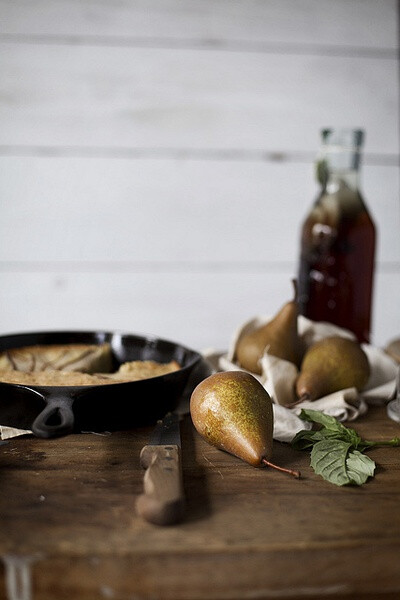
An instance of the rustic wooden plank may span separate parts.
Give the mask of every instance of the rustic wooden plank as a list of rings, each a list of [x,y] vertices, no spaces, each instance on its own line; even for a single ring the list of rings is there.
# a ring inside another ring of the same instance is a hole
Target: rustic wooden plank
[[[310,469],[308,453],[295,451],[285,444],[274,443],[274,457],[277,462],[302,469],[300,481],[272,471],[253,468],[203,442],[186,419],[182,429],[185,487],[188,504],[188,517],[180,526],[157,528],[138,519],[133,511],[134,499],[141,490],[143,474],[139,465],[139,450],[148,437],[148,429],[115,433],[109,436],[75,435],[55,440],[15,439],[0,447],[0,458],[2,478],[1,513],[5,518],[0,533],[0,554],[33,558],[31,573],[34,595],[46,599],[56,594],[58,598],[79,597],[85,600],[100,597],[124,598],[135,595],[148,599],[154,597],[189,600],[255,597],[305,598],[312,596],[337,598],[393,596],[400,591],[399,555],[400,551],[399,477],[398,448],[382,448],[369,452],[378,465],[376,477],[362,488],[338,488],[325,482]],[[353,425],[363,437],[381,439],[395,436],[399,427],[387,418],[383,408],[371,408],[368,413]]]
[[[153,49],[74,46],[55,46],[3,43],[0,62],[2,76],[0,80],[0,144],[4,146],[106,147],[167,148],[315,151],[318,145],[318,131],[323,126],[359,126],[366,128],[368,153],[399,154],[398,119],[397,59],[247,53],[222,51],[208,52],[186,49]]]
[[[398,600],[397,573],[386,559],[392,555],[398,557],[399,547],[393,544],[378,545],[375,553],[353,545],[350,549],[339,547],[330,552],[325,552],[319,548],[306,554],[312,576],[304,574],[304,563],[300,564],[301,555],[297,549],[288,552],[275,550],[261,554],[251,552],[233,553],[204,552],[200,553],[187,552],[177,555],[172,551],[169,556],[165,553],[153,556],[131,555],[119,557],[117,561],[109,556],[86,559],[78,557],[47,557],[43,563],[36,563],[31,568],[34,593],[40,595],[41,600],[53,600],[55,589],[60,600],[77,597],[83,600],[95,600],[112,597],[118,600],[129,598],[133,589],[144,600],[162,599],[169,600],[242,600],[251,594],[262,600],[278,597],[283,600],[313,600],[317,597],[340,600]],[[285,585],[281,583],[285,566],[295,564]],[[361,569],[355,569],[354,563],[358,560],[365,566],[367,577],[363,577]],[[314,572],[324,581],[320,586],[315,583]],[[355,581],[354,572],[361,575]]]
[[[316,190],[311,165],[292,165],[206,161],[149,160],[63,159],[11,158],[2,157],[0,161],[0,188],[4,201],[0,226],[1,260],[12,260],[133,261],[148,263],[152,261],[217,262],[291,260],[296,253],[298,244],[294,238],[307,203],[311,205]],[[388,190],[390,184],[379,193],[389,204],[393,204],[383,190]],[[282,224],[282,210],[286,215]],[[398,170],[391,168],[389,174]]]
[[[309,46],[341,45],[346,48],[362,47],[375,48],[396,48],[398,44],[396,27],[397,7],[396,0],[352,0],[331,2],[327,0],[271,0],[267,2],[235,0],[204,0],[200,3],[195,0],[139,0],[133,2],[95,2],[88,0],[72,3],[67,0],[37,0],[33,3],[20,0],[3,2],[0,32],[4,34],[58,36],[97,36],[112,37],[115,43],[122,42],[124,38],[156,41],[165,40],[196,40],[218,44],[226,40],[246,43],[250,45],[259,42],[272,42],[280,45],[305,44]]]
[[[312,165],[305,163],[226,161],[142,160],[61,158],[0,157],[0,194],[3,199],[0,226],[0,255],[3,262],[23,261],[26,265],[40,261],[93,261],[103,263],[130,262],[144,269],[154,261],[164,265],[169,262],[195,265],[250,263],[254,265],[279,265],[298,260],[300,227],[318,192]],[[398,167],[368,165],[363,168],[361,176],[365,199],[374,217],[379,233],[378,262],[400,263],[400,217],[398,206],[400,188]]]
[[[28,330],[67,329],[116,329],[168,338],[201,350],[207,348],[226,349],[236,329],[245,321],[259,314],[272,315],[292,296],[291,280],[294,274],[294,264],[275,271],[266,269],[254,272],[243,270],[205,272],[192,269],[173,271],[135,273],[129,272],[74,273],[57,270],[46,273],[0,273],[0,332],[7,333]],[[400,298],[400,277],[397,271],[377,273],[375,293],[372,342],[379,347],[394,337],[400,337],[400,317],[398,309]]]

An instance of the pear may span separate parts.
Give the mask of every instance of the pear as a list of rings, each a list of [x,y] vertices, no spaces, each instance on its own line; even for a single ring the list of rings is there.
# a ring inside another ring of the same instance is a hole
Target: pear
[[[265,351],[274,356],[291,362],[298,365],[299,361],[299,348],[300,344],[299,340],[297,324],[298,313],[297,302],[297,290],[294,281],[295,295],[293,300],[284,304],[274,318],[264,325],[240,337],[237,344],[235,352],[235,357],[239,365],[243,368],[256,374],[261,374],[260,360]]]
[[[213,446],[232,454],[255,467],[266,465],[299,477],[299,472],[280,467],[270,462],[272,456],[273,438],[273,411],[271,397],[255,377],[248,373],[240,371],[228,371],[230,372],[215,373],[199,383],[192,393],[190,401],[190,412],[194,426],[202,437]]]
[[[368,358],[358,342],[338,336],[331,336],[318,341],[307,350],[303,358],[299,375],[296,381],[296,393],[300,402],[304,400],[315,400],[329,394],[345,388],[354,387],[360,390],[365,386],[369,377],[370,369]]]

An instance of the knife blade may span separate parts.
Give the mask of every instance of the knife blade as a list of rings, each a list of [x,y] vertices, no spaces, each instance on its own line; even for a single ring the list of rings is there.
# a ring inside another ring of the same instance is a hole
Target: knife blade
[[[143,482],[144,486],[144,491],[138,498],[136,502],[137,513],[148,522],[162,526],[176,523],[182,520],[184,515],[185,501],[184,495],[181,459],[180,418],[177,413],[168,413],[162,420],[158,421],[152,433],[148,444],[141,449],[140,460],[142,467],[146,469]]]

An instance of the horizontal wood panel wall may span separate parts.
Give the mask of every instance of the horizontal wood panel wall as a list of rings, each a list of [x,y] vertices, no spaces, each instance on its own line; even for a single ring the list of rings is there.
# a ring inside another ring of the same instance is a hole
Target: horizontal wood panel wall
[[[0,0],[0,275],[0,332],[53,328],[114,328],[159,335],[199,348],[225,348],[239,323],[258,313],[271,314],[291,295],[291,279],[296,274],[300,224],[316,193],[313,170],[321,126],[362,126],[367,133],[362,178],[364,195],[377,223],[379,238],[374,306],[374,342],[380,345],[400,333],[399,100],[398,10],[397,1],[353,0],[200,1],[158,0],[134,1]]]

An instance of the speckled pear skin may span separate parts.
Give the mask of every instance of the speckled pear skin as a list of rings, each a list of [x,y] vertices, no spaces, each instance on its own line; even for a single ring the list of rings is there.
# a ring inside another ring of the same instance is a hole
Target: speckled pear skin
[[[310,400],[314,400],[343,389],[353,387],[361,391],[369,379],[370,368],[367,356],[357,341],[337,336],[331,336],[313,344],[305,354],[302,361],[301,370],[296,382],[296,392],[298,397]]]
[[[239,371],[231,371],[213,374],[196,386],[192,394],[190,404],[190,411],[193,423],[198,432],[212,445],[234,455],[255,467],[261,466],[263,458],[270,459],[272,455],[273,433],[273,411],[271,397],[255,377],[247,373]]]
[[[285,303],[272,320],[251,332],[241,336],[237,343],[235,353],[235,357],[239,365],[243,368],[259,375],[262,371],[260,361],[265,351],[274,356],[291,362],[298,365],[300,357],[300,345],[297,320],[298,316],[297,299],[297,292],[295,287],[295,297],[292,301]]]

